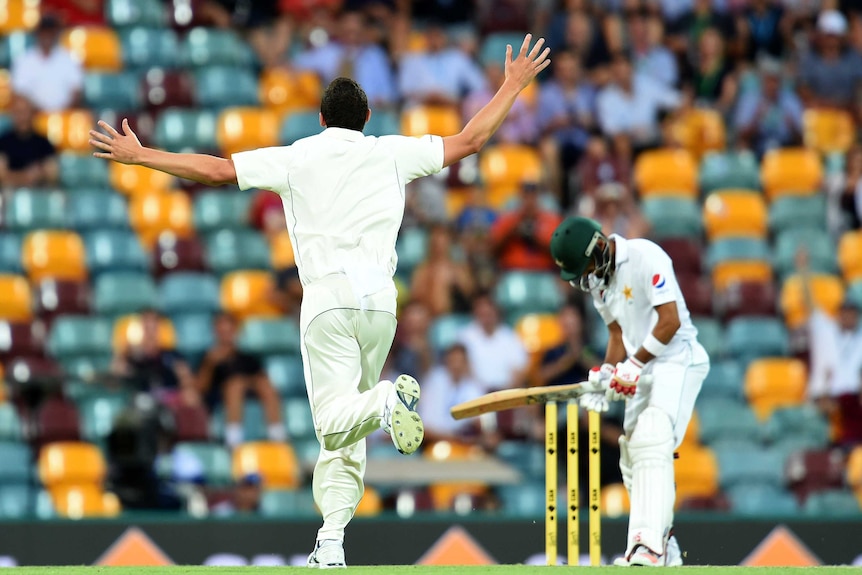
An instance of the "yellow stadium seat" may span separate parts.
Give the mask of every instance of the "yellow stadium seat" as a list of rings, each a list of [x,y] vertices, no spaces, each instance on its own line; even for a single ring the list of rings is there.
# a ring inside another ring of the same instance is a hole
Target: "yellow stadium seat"
[[[615,483],[604,486],[601,490],[601,503],[600,501],[602,515],[610,517],[619,517],[628,514],[630,510],[630,501],[628,492],[623,483]]]
[[[729,288],[733,284],[746,282],[759,283],[764,283],[772,281],[772,268],[768,262],[760,261],[725,261],[717,264],[713,267],[712,274],[713,289],[717,292],[722,292]]]
[[[419,137],[428,134],[443,136],[450,136],[458,133],[462,126],[460,114],[455,107],[435,106],[420,106],[404,111],[401,120],[402,133],[407,136]]]
[[[449,188],[445,195],[446,212],[449,219],[454,221],[460,215],[466,206],[469,198],[473,193],[472,188]]]
[[[698,195],[697,184],[697,167],[691,154],[687,150],[667,148],[642,153],[637,158],[634,169],[634,179],[638,192],[643,197],[668,195],[673,196],[682,196],[696,199]]]
[[[115,162],[111,162],[109,166],[109,176],[111,187],[128,196],[158,192],[164,192],[173,187],[175,179],[168,174],[138,165],[126,165]]]
[[[562,328],[556,314],[528,314],[519,319],[515,326],[515,331],[523,343],[528,353],[541,353],[562,343],[563,339]]]
[[[295,265],[295,258],[289,234],[286,230],[282,230],[271,239],[270,244],[271,262],[274,270],[279,270],[284,269]]]
[[[687,499],[698,497],[714,497],[718,492],[719,471],[717,459],[712,451],[705,447],[696,446],[686,449],[679,449],[679,457],[674,461],[676,485],[676,505],[678,506]]]
[[[846,481],[848,485],[855,489],[862,489],[862,446],[856,446],[851,451],[846,464]]]
[[[372,487],[366,485],[364,489],[364,493],[354,513],[354,516],[361,517],[370,517],[378,515],[383,511],[383,503],[379,492]]]
[[[4,69],[0,69],[0,110],[7,110],[11,102],[13,90],[12,91],[10,71]]]
[[[489,204],[493,207],[501,207],[516,194],[521,183],[525,181],[538,181],[542,174],[541,160],[537,151],[533,148],[526,146],[504,144],[492,147],[482,152],[480,159],[480,172],[483,183],[486,187]]]
[[[780,307],[785,317],[785,321],[788,327],[795,328],[800,327],[807,321],[810,311],[806,306],[802,282],[800,276],[794,276],[787,279],[782,286],[780,297]],[[834,317],[837,313],[844,297],[844,285],[840,278],[831,275],[819,274],[810,278],[809,288],[816,307],[825,313]]]
[[[89,144],[89,130],[93,128],[95,120],[90,112],[86,110],[67,110],[47,113],[43,112],[37,114],[34,121],[34,127],[36,132],[48,138],[53,145],[62,151],[87,152],[93,151]]]
[[[693,447],[701,445],[699,435],[700,429],[699,418],[695,410],[692,414],[688,427],[686,429],[681,448]]]
[[[232,468],[234,478],[238,479],[249,474],[257,474],[261,477],[264,487],[270,489],[296,489],[300,484],[300,468],[298,459],[292,447],[286,443],[258,441],[243,444],[234,451]]]
[[[766,205],[763,199],[759,194],[738,190],[728,190],[711,194],[705,201],[703,211],[704,224],[707,237],[710,242],[727,237],[744,237],[765,238],[767,233],[768,219],[768,213]]]
[[[140,315],[132,314],[117,319],[114,325],[112,340],[113,349],[116,354],[122,354],[131,346],[140,345],[143,337],[143,329]],[[158,332],[159,345],[163,349],[174,349],[176,345],[176,334],[172,322],[167,318],[160,318]]]
[[[0,35],[5,36],[13,32],[31,30],[38,24],[40,17],[40,0],[3,0],[0,4]]]
[[[775,149],[766,153],[761,164],[761,179],[766,196],[771,201],[782,195],[813,195],[819,193],[823,177],[823,167],[820,159],[815,151],[804,148],[793,148],[791,149]]]
[[[270,299],[275,285],[271,276],[267,271],[240,271],[227,274],[222,280],[220,292],[221,307],[225,311],[242,319],[250,317],[274,317],[279,315],[280,311]]]
[[[409,53],[424,52],[427,48],[427,38],[424,31],[414,29],[410,31],[407,43],[406,51]]]
[[[795,406],[804,402],[807,382],[807,370],[805,364],[798,359],[782,358],[766,358],[753,361],[747,368],[744,385],[745,393],[756,415],[762,420],[766,420],[776,408]]]
[[[116,33],[112,28],[97,26],[79,26],[65,31],[61,39],[61,44],[71,52],[82,64],[88,70],[96,70],[104,72],[116,72],[121,70],[123,66],[121,43]]]
[[[319,77],[313,72],[306,71],[294,72],[281,69],[271,69],[265,71],[260,78],[259,89],[260,99],[263,105],[279,114],[283,114],[296,110],[312,109],[319,108],[322,88]]]
[[[481,497],[487,494],[489,488],[484,483],[468,481],[456,482],[435,483],[430,486],[430,494],[435,510],[443,511],[451,510],[459,498]],[[426,449],[423,453],[425,458],[436,461],[480,461],[484,454],[480,446],[470,444],[446,441],[438,441]]]
[[[32,319],[32,301],[30,285],[25,277],[16,275],[5,275],[0,275],[0,319],[12,322],[24,322]]]
[[[822,154],[839,153],[846,153],[853,144],[855,137],[855,129],[852,117],[848,112],[842,110],[808,109],[803,113],[803,140],[806,147],[811,148]]]
[[[191,202],[187,194],[179,191],[169,193],[154,193],[135,196],[131,201],[129,211],[131,224],[144,246],[148,248],[152,247],[163,232],[170,232],[181,238],[187,238],[193,234],[193,219]]]
[[[726,131],[723,119],[717,111],[706,109],[693,109],[683,115],[674,122],[672,128],[674,140],[691,153],[698,162],[706,152],[724,150],[726,146]]]
[[[259,108],[229,108],[220,114],[217,123],[217,143],[226,157],[234,153],[258,148],[274,146],[278,143],[279,122],[277,113],[271,110]]]
[[[844,278],[848,283],[862,279],[862,230],[846,232],[841,238],[838,247],[838,262]]]
[[[22,258],[23,266],[31,282],[36,283],[46,278],[78,281],[86,279],[87,275],[85,248],[81,239],[76,233],[63,231],[37,231],[29,233],[25,238],[22,250]]]
[[[99,486],[92,485],[70,486],[65,485],[50,489],[50,493],[55,510],[59,516],[71,519],[79,519],[88,517],[99,518],[116,517],[122,511],[120,501],[115,494],[103,491]]]
[[[65,485],[87,485],[100,486],[106,477],[106,465],[101,451],[93,444],[82,442],[58,442],[49,444],[43,447],[39,455],[38,467],[39,477],[42,483],[49,488]]]

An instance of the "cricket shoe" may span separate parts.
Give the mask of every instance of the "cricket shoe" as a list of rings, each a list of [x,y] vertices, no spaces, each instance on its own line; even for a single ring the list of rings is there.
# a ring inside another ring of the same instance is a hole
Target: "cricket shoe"
[[[683,557],[677,539],[672,534],[667,542],[665,556],[665,565],[672,567],[683,566]]]
[[[665,558],[661,555],[657,554],[647,547],[643,545],[638,545],[631,555],[628,561],[628,566],[635,566],[654,567],[665,566]]]
[[[424,438],[424,424],[416,409],[420,396],[420,388],[416,379],[403,373],[393,383],[393,391],[387,398],[384,414],[385,431],[389,433],[396,448],[402,454],[409,455],[418,450]]]
[[[333,569],[336,568],[346,568],[345,556],[342,542],[335,540],[324,540],[322,541],[317,541],[314,549],[307,559],[307,568]]]

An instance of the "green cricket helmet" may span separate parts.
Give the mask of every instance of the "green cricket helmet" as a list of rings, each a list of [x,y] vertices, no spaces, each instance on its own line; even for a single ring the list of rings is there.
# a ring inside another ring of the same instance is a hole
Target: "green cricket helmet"
[[[599,223],[591,219],[583,217],[568,217],[557,227],[552,236],[550,247],[551,254],[560,269],[561,278],[588,292],[598,287],[603,287],[609,281],[612,262],[608,238],[603,234]],[[587,273],[591,261],[595,266]]]

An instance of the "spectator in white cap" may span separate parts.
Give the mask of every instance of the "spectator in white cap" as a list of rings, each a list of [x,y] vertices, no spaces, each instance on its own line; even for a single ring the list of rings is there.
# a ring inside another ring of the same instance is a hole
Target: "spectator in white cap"
[[[856,98],[862,78],[862,56],[847,46],[846,40],[848,24],[844,15],[836,10],[824,10],[818,17],[814,49],[802,55],[799,68],[800,72],[800,90],[806,106],[825,107],[838,107],[850,109]]]

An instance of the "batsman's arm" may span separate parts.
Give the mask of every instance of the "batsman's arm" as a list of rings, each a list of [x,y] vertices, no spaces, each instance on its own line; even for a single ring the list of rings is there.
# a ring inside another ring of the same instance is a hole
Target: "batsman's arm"
[[[615,321],[607,326],[609,331],[609,339],[603,364],[604,363],[613,366],[620,362],[625,361],[627,355],[623,341],[622,330],[618,322]]]
[[[658,314],[658,320],[650,335],[645,341],[635,354],[635,359],[645,364],[655,358],[671,340],[680,327],[680,323],[678,310],[675,300],[661,305],[654,307]]]

